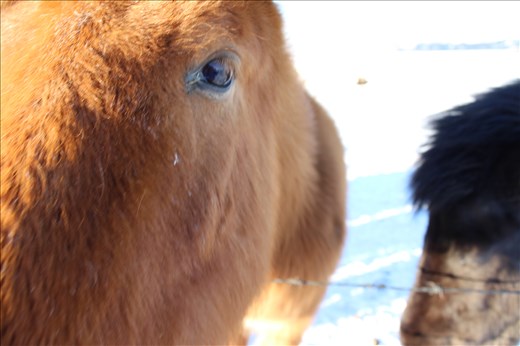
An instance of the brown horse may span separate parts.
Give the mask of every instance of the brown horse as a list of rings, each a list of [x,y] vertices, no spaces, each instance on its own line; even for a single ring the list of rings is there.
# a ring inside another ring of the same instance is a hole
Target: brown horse
[[[520,80],[512,84],[494,90],[479,97],[472,103],[458,107],[446,113],[434,123],[435,132],[430,147],[422,156],[422,160],[413,178],[414,199],[418,206],[428,205],[430,219],[415,287],[433,285],[457,289],[438,295],[430,295],[416,292],[411,295],[401,323],[401,339],[404,345],[516,345],[520,339],[520,94]]]
[[[247,325],[263,325],[266,344],[296,344],[315,313],[324,292],[324,288],[298,288],[272,283],[274,277],[326,280],[335,267],[345,236],[345,173],[341,145],[333,123],[300,84],[284,45],[280,16],[272,2],[46,2],[2,3],[1,26],[1,344],[222,344],[241,340],[243,320],[248,312]]]

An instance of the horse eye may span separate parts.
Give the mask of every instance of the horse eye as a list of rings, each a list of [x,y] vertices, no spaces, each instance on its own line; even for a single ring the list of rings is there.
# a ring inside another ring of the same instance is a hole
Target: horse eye
[[[222,59],[214,59],[205,64],[201,71],[203,78],[204,82],[218,88],[227,89],[231,85],[233,78],[233,72],[229,65],[225,63]]]
[[[239,56],[233,52],[229,51],[218,52],[218,56],[211,58],[186,74],[184,80],[187,94],[197,90],[207,97],[217,99],[229,94],[228,92],[231,88],[236,78],[235,75],[235,69],[240,62]]]

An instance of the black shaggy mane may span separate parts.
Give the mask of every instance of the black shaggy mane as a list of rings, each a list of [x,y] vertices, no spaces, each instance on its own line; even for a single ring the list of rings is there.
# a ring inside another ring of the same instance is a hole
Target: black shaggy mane
[[[495,240],[513,232],[520,232],[520,79],[512,83],[476,97],[474,102],[460,106],[441,114],[432,124],[434,132],[427,149],[422,155],[411,182],[414,203],[418,208],[427,207],[430,212],[430,224],[426,239],[431,243],[455,242],[460,245],[489,244]]]

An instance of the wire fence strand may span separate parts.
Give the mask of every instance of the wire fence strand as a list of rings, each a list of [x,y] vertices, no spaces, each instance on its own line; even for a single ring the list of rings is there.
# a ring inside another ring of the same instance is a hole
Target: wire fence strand
[[[299,279],[295,278],[291,278],[289,279],[277,279],[273,280],[273,283],[284,284],[295,286],[316,286],[321,287],[326,286],[358,288],[375,289],[384,289],[397,291],[401,291],[421,293],[433,295],[456,294],[456,293],[469,294],[501,295],[520,295],[520,290],[498,289],[478,289],[468,288],[446,287],[441,286],[436,283],[431,281],[427,283],[429,286],[415,287],[410,288],[383,284],[368,283],[368,284],[345,282],[325,282]],[[519,282],[515,284],[520,284]]]

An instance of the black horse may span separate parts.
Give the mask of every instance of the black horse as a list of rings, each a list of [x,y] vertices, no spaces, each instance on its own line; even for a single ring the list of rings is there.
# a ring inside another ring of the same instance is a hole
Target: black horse
[[[427,149],[422,156],[411,183],[414,202],[417,208],[427,207],[429,211],[429,222],[415,287],[430,286],[451,287],[459,290],[446,290],[445,294],[412,293],[401,321],[401,340],[404,345],[516,345],[520,339],[520,221],[520,79],[512,83],[478,96],[474,102],[457,107],[444,113],[432,123],[434,133]]]

